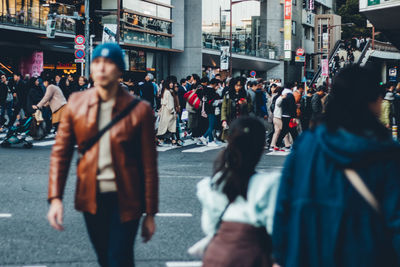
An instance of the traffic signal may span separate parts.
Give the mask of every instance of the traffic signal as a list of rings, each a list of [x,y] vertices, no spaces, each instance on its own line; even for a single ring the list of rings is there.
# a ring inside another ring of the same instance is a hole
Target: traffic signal
[[[51,18],[50,17],[47,21],[46,27],[47,33],[47,37],[50,38],[55,38],[55,36],[56,28],[55,30],[56,23],[55,19]]]

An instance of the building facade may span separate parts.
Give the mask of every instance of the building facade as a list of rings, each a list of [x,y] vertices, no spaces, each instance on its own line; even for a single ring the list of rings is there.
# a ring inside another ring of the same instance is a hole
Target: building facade
[[[73,42],[78,26],[75,19],[71,19],[66,16],[73,16],[75,12],[79,12],[83,1],[55,1],[25,0],[0,0],[0,71],[10,76],[14,72],[19,72],[33,76],[38,76],[43,71],[62,73],[68,74],[77,72],[77,67],[74,61],[74,53]],[[55,14],[60,15],[54,18],[55,22],[55,34],[54,38],[48,38],[46,30],[47,22],[50,14]]]

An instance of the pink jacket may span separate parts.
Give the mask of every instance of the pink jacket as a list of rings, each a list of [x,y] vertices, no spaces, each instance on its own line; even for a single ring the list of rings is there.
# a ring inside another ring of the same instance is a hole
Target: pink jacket
[[[43,106],[47,105],[47,102],[50,106],[50,108],[53,113],[57,111],[63,106],[67,103],[67,102],[61,90],[58,86],[54,85],[49,85],[46,90],[46,92],[44,96],[40,102],[37,105],[38,108],[42,108]]]

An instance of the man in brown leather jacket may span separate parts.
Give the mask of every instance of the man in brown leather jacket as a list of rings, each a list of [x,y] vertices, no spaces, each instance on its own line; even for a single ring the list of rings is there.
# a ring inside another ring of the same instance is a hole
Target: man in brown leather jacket
[[[140,218],[146,213],[142,226],[142,236],[145,242],[150,240],[155,231],[154,216],[158,210],[158,188],[157,155],[155,144],[154,121],[152,109],[147,102],[141,100],[132,111],[102,136],[81,158],[77,167],[77,181],[75,203],[76,209],[83,212],[90,239],[94,247],[101,266],[134,266],[133,247]],[[48,219],[52,227],[58,230],[63,230],[63,211],[62,198],[75,143],[80,149],[118,114],[130,104],[134,97],[121,89],[118,81],[125,67],[123,53],[117,44],[107,43],[97,47],[93,52],[91,72],[95,88],[73,94],[65,108],[59,127],[55,145],[52,151],[50,166],[48,199],[51,204],[48,214]]]

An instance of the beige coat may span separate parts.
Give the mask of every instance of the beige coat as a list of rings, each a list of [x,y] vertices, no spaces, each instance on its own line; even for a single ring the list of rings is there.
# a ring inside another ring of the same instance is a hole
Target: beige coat
[[[172,95],[169,90],[165,90],[163,96],[161,100],[161,108],[159,113],[160,119],[157,134],[158,136],[163,135],[168,131],[172,133],[176,133],[176,114],[175,110],[174,99]]]
[[[49,103],[52,113],[54,113],[67,103],[67,102],[61,90],[58,86],[54,85],[49,85],[46,90],[46,92],[44,96],[41,101],[37,104],[37,108],[41,108]]]

